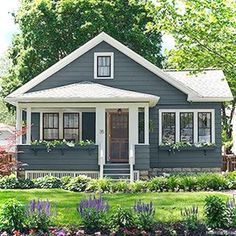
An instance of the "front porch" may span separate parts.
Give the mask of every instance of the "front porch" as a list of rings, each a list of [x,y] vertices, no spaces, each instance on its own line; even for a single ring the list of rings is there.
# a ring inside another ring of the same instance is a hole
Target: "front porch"
[[[138,170],[149,169],[149,103],[35,103],[27,104],[21,103],[17,105],[17,130],[21,130],[25,122],[27,129],[26,136],[18,137],[18,160],[25,164],[26,177],[30,178],[47,174],[59,176],[85,174],[94,177],[102,178],[106,176],[115,179],[122,177],[133,181],[138,178]],[[67,130],[67,137],[74,142],[78,142],[87,139],[91,140],[95,143],[86,148],[86,146],[79,149],[74,147],[52,148],[49,153],[45,148],[37,147],[31,143],[36,140],[51,140],[51,137],[58,137],[58,141],[65,139],[65,134],[66,130],[65,123],[65,114],[78,114],[78,136],[70,136]],[[45,137],[48,130],[45,130],[46,125],[45,119],[48,118],[50,122],[57,123],[55,120],[55,114],[58,114],[58,127],[55,123],[55,131],[50,131],[50,137]],[[44,115],[54,114],[54,118],[49,118]],[[127,170],[123,173],[122,165]]]

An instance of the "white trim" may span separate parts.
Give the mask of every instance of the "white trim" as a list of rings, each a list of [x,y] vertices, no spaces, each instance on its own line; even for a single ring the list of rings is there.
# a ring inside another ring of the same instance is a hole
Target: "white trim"
[[[43,111],[40,111],[40,140],[43,140]]]
[[[32,127],[31,120],[31,108],[29,105],[27,108],[27,127],[26,140],[26,144],[28,144],[28,146],[31,142],[31,125]]]
[[[103,32],[97,36],[92,39],[76,50],[46,70],[19,88],[9,95],[7,96],[6,101],[11,102],[11,98],[19,96],[28,91],[34,87],[38,84],[42,82],[55,73],[94,47],[103,41],[109,44],[144,67],[181,91],[188,95],[192,97],[201,97],[198,93],[177,80],[173,77],[166,73],[156,66],[144,58],[127,47],[107,34]]]
[[[18,105],[20,104],[17,104],[16,109],[16,131],[18,132],[22,130],[22,110],[20,106]],[[16,138],[16,144],[22,144],[22,135],[18,136]],[[12,134],[12,131],[11,132]]]
[[[113,79],[114,77],[114,53],[112,52],[95,52],[94,55],[94,79]],[[108,77],[99,77],[97,74],[97,57],[99,57],[100,56],[110,56],[111,60],[111,75]]]
[[[144,124],[145,122],[144,129],[145,134],[144,137],[144,143],[145,145],[149,145],[149,108],[150,107],[146,106],[144,108],[144,117],[145,115],[144,120]]]
[[[180,140],[180,113],[183,112],[192,112],[194,116],[193,118],[194,122],[194,128],[193,126],[194,136],[194,143],[198,143],[198,113],[201,112],[210,112],[211,114],[211,127],[212,143],[215,143],[215,110],[213,109],[159,109],[159,145],[163,144],[162,143],[162,113],[166,112],[170,112],[175,113],[176,121],[176,126],[175,135],[176,139],[175,142],[179,142]]]

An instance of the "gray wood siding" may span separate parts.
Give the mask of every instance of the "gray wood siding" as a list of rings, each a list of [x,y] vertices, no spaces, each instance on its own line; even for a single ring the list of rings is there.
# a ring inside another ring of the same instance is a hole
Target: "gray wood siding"
[[[189,168],[194,167],[205,168],[221,167],[222,162],[221,157],[221,109],[220,111],[221,103],[191,103],[188,105],[164,106],[160,105],[150,110],[150,118],[156,126],[154,132],[150,133],[150,166],[153,168],[163,168],[168,167],[172,168],[179,167],[184,167]],[[203,150],[181,150],[175,154],[171,154],[166,150],[160,150],[159,147],[159,113],[159,109],[173,109],[215,109],[215,139],[217,147],[212,150],[207,150],[205,154]]]
[[[94,150],[89,151],[85,150],[79,150],[73,149],[69,150],[65,150],[63,156],[60,150],[52,150],[50,153],[45,150],[38,150],[37,155],[30,145],[18,145],[17,148],[18,149],[17,160],[28,165],[24,168],[27,170],[53,170],[76,171],[98,171],[99,166],[98,165],[98,150],[97,145]]]
[[[148,170],[150,167],[150,151],[149,145],[135,145],[135,164],[134,169],[137,170]]]
[[[150,118],[154,126],[154,132],[150,133],[150,167],[220,167],[221,165],[221,128],[220,103],[193,103],[187,102],[187,95],[177,89],[126,56],[106,43],[102,42],[79,58],[74,61],[35,87],[30,90],[30,92],[57,87],[83,81],[90,81],[114,87],[156,95],[160,97],[160,99],[157,106],[150,109]],[[191,152],[187,151],[182,151],[174,155],[168,155],[167,151],[162,151],[158,149],[159,139],[158,135],[159,131],[158,122],[159,122],[158,111],[160,108],[167,109],[167,108],[180,109],[215,109],[216,119],[216,133],[215,133],[217,148],[214,150],[206,152],[206,157],[202,151],[195,151]],[[94,52],[114,52],[114,79],[94,79]],[[145,154],[140,151],[140,156]]]
[[[31,112],[31,139],[32,141],[36,140],[40,140],[40,113],[33,112],[32,114]]]

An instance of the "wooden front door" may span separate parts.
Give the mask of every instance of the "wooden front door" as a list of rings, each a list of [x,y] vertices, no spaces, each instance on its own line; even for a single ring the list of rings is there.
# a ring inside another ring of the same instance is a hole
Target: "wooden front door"
[[[109,112],[108,117],[109,125],[108,138],[109,158],[110,162],[128,162],[129,144],[129,139],[128,135],[129,131],[129,126],[128,128],[129,121],[128,112],[123,112],[119,115],[118,112]]]

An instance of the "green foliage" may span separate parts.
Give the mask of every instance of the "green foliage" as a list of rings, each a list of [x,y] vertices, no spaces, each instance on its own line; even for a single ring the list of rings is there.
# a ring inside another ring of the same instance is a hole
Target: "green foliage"
[[[38,178],[33,180],[34,182],[35,187],[38,188],[42,188],[46,189],[51,188],[61,188],[62,184],[60,179],[53,176],[44,176],[46,177]]]
[[[65,189],[72,191],[79,192],[85,191],[88,185],[88,184],[91,180],[92,179],[84,175],[79,175],[81,176],[78,176],[74,178],[70,179],[70,180],[67,185],[66,183]]]
[[[138,180],[140,181],[136,181],[129,184],[129,190],[134,193],[139,192],[145,192],[147,189],[147,183],[146,181]]]
[[[205,210],[206,222],[209,227],[213,229],[218,228],[224,229],[229,228],[230,224],[231,226],[230,212],[225,203],[221,198],[217,196],[212,195],[207,197],[206,197],[204,206]]]
[[[9,57],[12,61],[12,65],[9,67],[8,72],[3,81],[3,95],[5,96],[43,71],[82,45],[102,31],[106,32],[155,64],[161,66],[162,57],[160,52],[161,48],[161,34],[155,29],[149,27],[150,22],[156,22],[157,20],[154,5],[152,1],[114,0],[64,0],[58,1],[36,0],[31,1],[23,0],[21,4],[20,8],[15,17],[21,32],[14,36],[12,47],[9,52]]]
[[[0,178],[0,188],[3,189],[15,189],[19,187],[18,179],[17,179],[15,175],[11,174],[13,175],[7,176],[3,176],[5,177]]]
[[[199,226],[199,222],[200,223],[198,219],[198,207],[194,206],[190,207],[192,208],[186,208],[182,210],[181,211],[181,215],[183,219],[183,221],[187,228],[189,232],[197,230]]]
[[[147,185],[149,190],[152,191],[164,191],[168,189],[167,178],[163,177],[155,177],[153,178],[149,181],[148,181]]]
[[[15,125],[15,114],[13,110],[9,111],[2,97],[0,97],[0,123],[2,123],[10,125]],[[1,89],[1,85],[0,83],[0,87]]]
[[[87,185],[86,191],[95,192],[112,192],[113,183],[111,179],[105,178],[101,179],[91,179],[88,183],[88,187]]]
[[[114,212],[110,218],[109,226],[111,229],[118,230],[125,228],[129,228],[135,225],[135,218],[131,210],[130,209],[126,209],[119,206],[120,207],[116,208]]]
[[[115,182],[112,187],[114,192],[128,192],[129,190],[129,183],[127,181],[123,180],[118,180],[120,181]]]
[[[62,184],[62,188],[65,189],[67,184],[71,181],[72,177],[70,176],[62,176],[64,177],[60,177],[62,178],[60,179]]]
[[[7,231],[12,234],[13,230],[19,230],[21,231],[25,226],[25,221],[26,217],[25,212],[25,207],[19,202],[14,199],[10,199],[3,205],[0,211],[0,231]]]
[[[164,0],[159,0],[156,10],[159,20],[153,27],[173,36],[175,40],[175,48],[166,53],[167,55],[167,60],[165,63],[165,67],[173,68],[178,70],[191,68],[190,73],[194,74],[199,72],[206,68],[215,68],[223,70],[232,91],[234,98],[232,102],[222,105],[223,111],[222,116],[223,129],[226,135],[226,140],[229,141],[232,137],[232,128],[231,124],[235,108],[236,98],[236,79],[235,81],[236,73],[235,66],[236,62],[235,53],[236,53],[235,38],[235,34],[236,22],[234,18],[236,11],[236,1],[219,1],[197,0],[176,0],[172,1]],[[225,111],[230,110],[230,112]]]

